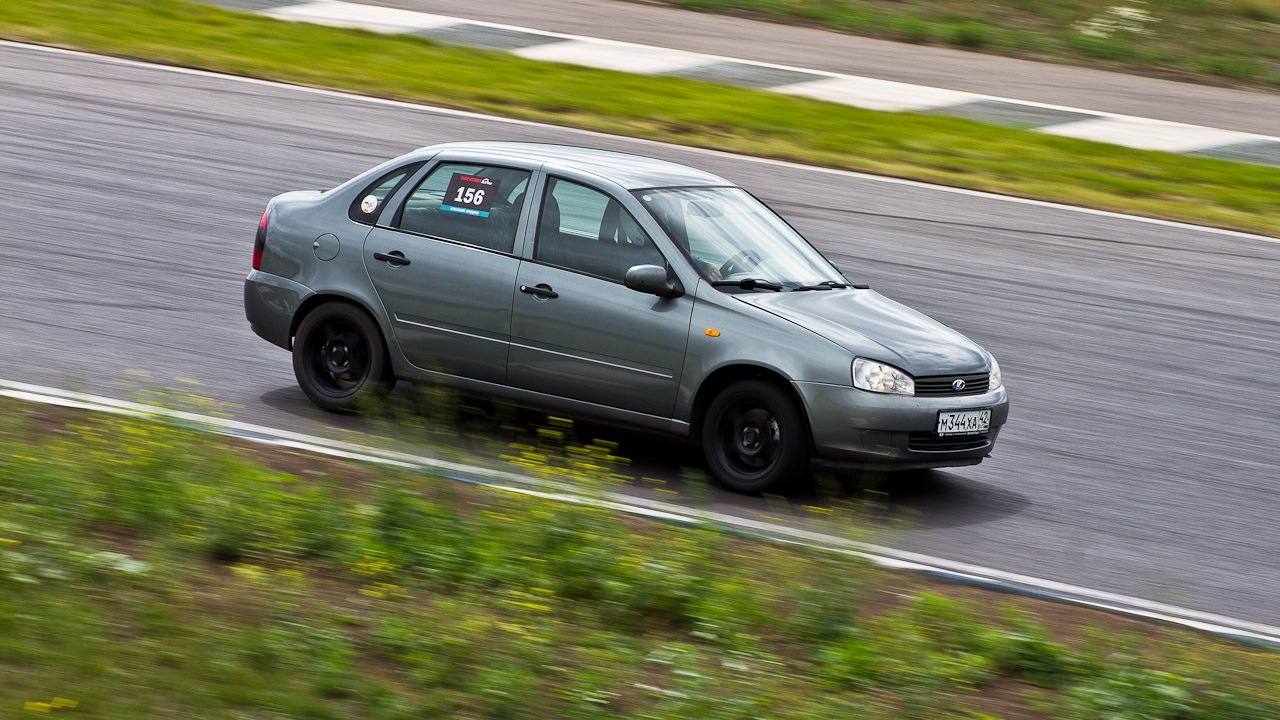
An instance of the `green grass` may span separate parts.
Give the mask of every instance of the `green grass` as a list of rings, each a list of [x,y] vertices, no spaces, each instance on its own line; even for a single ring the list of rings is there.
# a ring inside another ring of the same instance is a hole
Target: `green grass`
[[[0,718],[49,713],[86,718],[648,718],[652,720],[790,718],[1135,718],[1263,720],[1280,714],[1280,655],[1085,610],[996,596],[877,571],[856,558],[741,538],[711,529],[626,518],[607,510],[455,484],[436,477],[243,446],[156,421],[48,410],[3,400],[0,404],[0,682]],[[524,464],[576,466],[585,489],[608,453],[561,444],[562,423],[550,425],[514,453]],[[1079,629],[1083,617],[1098,624],[1090,632]]]
[[[970,50],[1202,82],[1238,84],[1272,90],[1280,86],[1280,0],[1181,0],[1173,2],[1070,0],[986,0],[978,4],[961,0],[913,0],[909,3],[854,0],[661,0],[669,4],[698,11],[737,14],[783,22],[814,24],[849,33],[906,42],[955,47]]]
[[[872,112],[803,99],[670,78],[645,77],[528,61],[505,55],[437,45],[419,39],[288,23],[171,0],[17,0],[0,5],[0,36],[150,60],[469,109],[596,130],[1140,214],[1280,235],[1280,169],[1136,150],[997,127],[953,118]]]

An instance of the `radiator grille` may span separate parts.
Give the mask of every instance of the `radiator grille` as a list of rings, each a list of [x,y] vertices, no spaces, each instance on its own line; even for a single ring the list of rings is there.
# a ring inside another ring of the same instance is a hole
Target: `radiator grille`
[[[984,394],[989,390],[989,375],[985,373],[977,374],[950,375],[915,378],[915,396],[962,396]],[[956,380],[962,381],[964,386],[960,389],[955,389]]]

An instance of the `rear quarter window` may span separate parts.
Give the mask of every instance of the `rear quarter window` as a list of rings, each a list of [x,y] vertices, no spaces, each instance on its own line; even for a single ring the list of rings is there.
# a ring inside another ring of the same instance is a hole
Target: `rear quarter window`
[[[392,171],[380,177],[362,190],[349,207],[349,218],[356,222],[368,225],[375,224],[387,200],[423,163],[419,162]]]

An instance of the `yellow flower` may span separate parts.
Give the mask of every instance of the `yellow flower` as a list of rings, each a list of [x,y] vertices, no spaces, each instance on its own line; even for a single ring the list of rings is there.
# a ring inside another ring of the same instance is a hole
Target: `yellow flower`
[[[25,701],[22,709],[33,712],[50,713],[52,710],[66,708],[74,708],[78,706],[78,701],[71,699],[54,697],[51,702]]]
[[[263,576],[263,570],[259,566],[248,564],[238,564],[230,566],[231,571],[237,576],[247,580],[255,581],[259,579]]]
[[[541,612],[551,612],[552,608],[548,606],[532,602],[514,601],[507,601],[511,604],[516,606]]]

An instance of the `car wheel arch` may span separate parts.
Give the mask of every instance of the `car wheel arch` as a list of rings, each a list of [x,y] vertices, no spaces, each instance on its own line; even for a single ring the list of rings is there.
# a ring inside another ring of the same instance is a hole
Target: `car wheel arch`
[[[289,350],[291,350],[299,327],[305,318],[318,307],[333,302],[338,302],[353,306],[368,316],[373,323],[378,329],[384,352],[390,352],[387,332],[378,318],[364,303],[355,298],[340,294],[332,293],[318,293],[309,296],[299,305],[292,318],[289,331]]]
[[[801,411],[810,450],[813,451],[813,435],[806,405],[789,380],[778,372],[769,368],[753,365],[730,365],[717,369],[705,378],[699,387],[692,405],[691,421],[692,439],[702,440],[707,412],[715,398],[725,389],[739,381],[755,379],[765,381],[777,386],[790,395]]]

